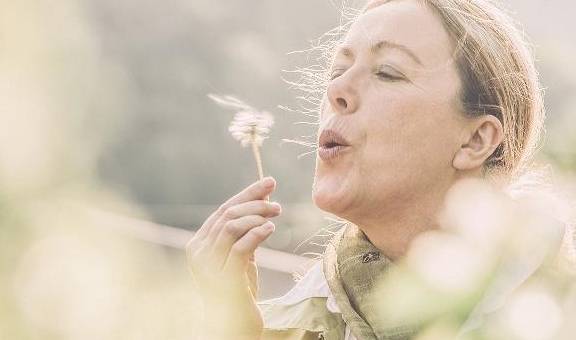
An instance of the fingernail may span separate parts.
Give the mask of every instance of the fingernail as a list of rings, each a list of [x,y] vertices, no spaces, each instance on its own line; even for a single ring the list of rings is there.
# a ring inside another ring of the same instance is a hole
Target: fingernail
[[[271,177],[268,177],[264,178],[262,182],[263,182],[264,187],[269,188],[273,187],[275,183],[275,180]]]
[[[273,210],[279,213],[280,213],[282,209],[280,204],[277,202],[272,202],[271,205]]]
[[[275,225],[271,222],[267,222],[262,226],[264,230],[268,232],[276,230],[275,229]]]

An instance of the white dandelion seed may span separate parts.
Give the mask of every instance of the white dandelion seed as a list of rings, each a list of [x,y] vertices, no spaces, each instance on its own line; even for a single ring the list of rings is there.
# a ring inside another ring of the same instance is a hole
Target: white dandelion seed
[[[263,169],[259,149],[262,145],[264,140],[267,139],[270,129],[274,122],[273,116],[269,113],[265,111],[261,111],[256,109],[237,98],[232,96],[222,96],[209,94],[208,97],[222,106],[228,108],[238,110],[233,119],[229,127],[229,131],[235,139],[239,141],[243,147],[251,146],[256,161],[259,179],[263,179]]]

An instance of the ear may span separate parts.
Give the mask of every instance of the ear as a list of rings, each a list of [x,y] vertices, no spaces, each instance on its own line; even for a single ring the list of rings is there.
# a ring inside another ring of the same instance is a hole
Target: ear
[[[467,130],[466,136],[461,146],[457,151],[453,160],[453,168],[460,170],[469,170],[482,167],[485,161],[493,154],[496,149],[503,141],[503,128],[501,123],[495,116],[489,115],[485,115],[473,118]]]

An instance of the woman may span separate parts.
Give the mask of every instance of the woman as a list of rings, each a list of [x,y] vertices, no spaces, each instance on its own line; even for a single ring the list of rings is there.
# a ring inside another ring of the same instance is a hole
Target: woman
[[[277,187],[272,178],[254,183],[229,200],[210,216],[188,245],[188,256],[195,281],[204,296],[206,317],[203,339],[316,339],[319,335],[327,339],[406,339],[414,333],[413,329],[380,329],[363,299],[372,287],[371,276],[403,257],[415,237],[428,230],[440,228],[437,218],[449,189],[459,180],[469,178],[489,178],[506,185],[527,167],[541,131],[544,117],[539,83],[532,59],[524,41],[507,16],[490,2],[482,0],[375,0],[369,2],[334,51],[329,80],[321,110],[313,200],[319,208],[351,222],[317,265],[285,297],[256,305],[253,294],[256,290],[256,270],[253,260],[254,251],[275,229],[270,219],[281,214],[281,205],[263,200]]]

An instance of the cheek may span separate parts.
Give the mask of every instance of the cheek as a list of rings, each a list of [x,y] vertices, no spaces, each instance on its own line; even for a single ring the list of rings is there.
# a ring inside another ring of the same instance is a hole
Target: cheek
[[[318,120],[320,124],[320,126],[323,126],[326,121],[330,119],[330,114],[328,113],[329,109],[329,103],[328,98],[326,92],[324,92],[323,97],[322,97],[320,106]]]
[[[403,174],[410,176],[432,171],[445,171],[447,166],[451,166],[451,162],[455,149],[459,132],[457,114],[450,105],[429,100],[421,95],[405,95],[399,98],[388,98],[387,103],[383,102],[378,115],[374,115],[366,124],[368,128],[366,154],[364,158],[368,163],[366,167],[371,171],[387,173],[386,169],[391,170],[393,176],[399,176]]]
[[[375,112],[365,124],[367,128],[366,139],[367,146],[366,151],[368,154],[366,158],[376,160],[400,160],[406,156],[408,152],[416,147],[420,140],[423,130],[421,125],[425,122],[418,118],[422,116],[420,107],[409,100],[400,100],[395,98],[391,98],[384,101],[378,112]],[[418,124],[414,123],[418,120]]]

